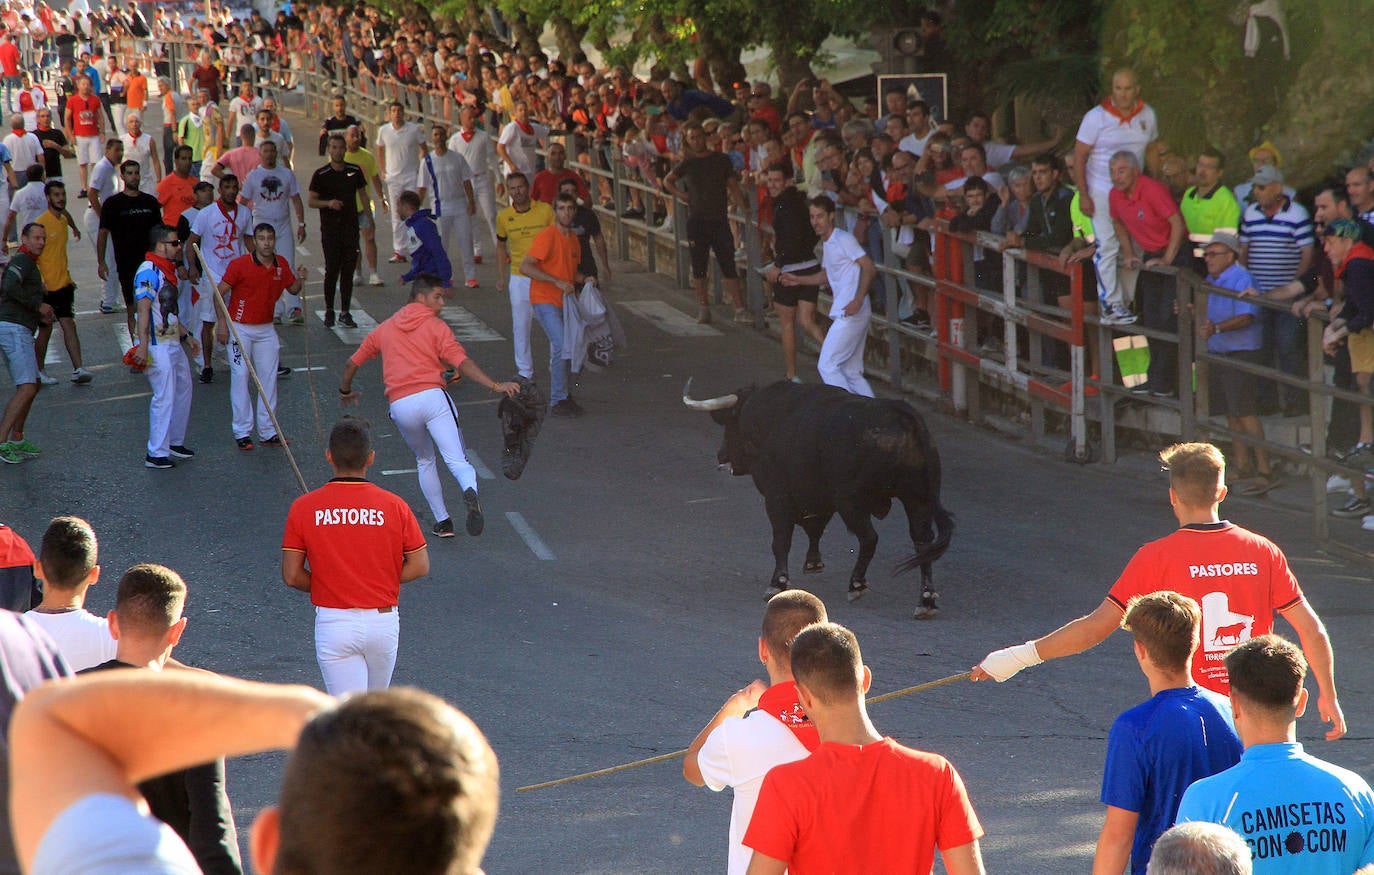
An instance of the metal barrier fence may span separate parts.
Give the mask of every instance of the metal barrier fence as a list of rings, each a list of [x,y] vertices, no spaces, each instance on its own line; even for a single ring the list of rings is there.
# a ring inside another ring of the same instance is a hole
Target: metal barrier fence
[[[1366,473],[1327,456],[1328,407],[1333,399],[1368,404],[1366,396],[1331,386],[1326,377],[1321,340],[1324,318],[1306,321],[1307,374],[1293,375],[1272,367],[1227,359],[1224,366],[1307,393],[1308,448],[1236,432],[1209,415],[1208,370],[1223,359],[1208,352],[1195,323],[1211,294],[1237,298],[1237,294],[1208,285],[1191,272],[1159,267],[1147,271],[1171,281],[1180,316],[1177,331],[1100,324],[1094,302],[1084,302],[1085,265],[1022,249],[1001,250],[999,237],[952,233],[942,222],[932,235],[932,274],[909,271],[890,244],[874,260],[886,290],[886,314],[874,312],[866,354],[866,370],[899,390],[916,389],[916,376],[929,371],[952,408],[975,422],[985,421],[988,396],[1025,414],[1032,437],[1042,440],[1062,426],[1068,437],[1065,456],[1074,462],[1116,462],[1119,439],[1126,432],[1157,434],[1164,440],[1220,437],[1261,447],[1309,477],[1313,535],[1337,553],[1361,559],[1374,558],[1360,537],[1342,529],[1334,535],[1327,511],[1326,477],[1336,473],[1359,483]],[[569,155],[590,154],[594,163],[568,161],[568,166],[583,175],[593,191],[609,191],[610,205],[592,204],[614,236],[619,259],[639,258],[651,272],[659,272],[663,256],[670,258],[679,287],[689,287],[685,205],[672,202],[668,226],[620,215],[634,201],[648,205],[644,216],[653,216],[652,203],[666,198],[662,190],[635,177],[611,149],[568,149]],[[352,75],[336,63],[330,70],[311,65],[291,70],[256,65],[248,72],[266,91],[300,83],[307,117],[324,119],[334,95],[344,95],[350,113],[374,127],[385,122],[387,104],[399,98],[413,120],[454,124],[457,106],[448,98]],[[1133,335],[1178,347],[1177,397],[1141,396],[1116,381],[1114,338]],[[759,226],[755,188],[746,185],[747,211],[729,216],[742,230],[742,253],[737,253],[747,304],[757,329],[765,329],[762,238],[770,229]],[[919,289],[931,297],[932,331],[921,330],[899,320],[899,301]],[[1001,262],[1001,286],[987,290],[973,282],[978,254]],[[187,82],[197,46],[168,42],[169,65]],[[979,319],[1001,342],[990,349],[978,346]],[[1250,298],[1263,309],[1285,311],[1288,305],[1263,298]],[[712,278],[713,302],[723,301],[718,265]],[[823,293],[818,318],[827,311],[828,296]]]

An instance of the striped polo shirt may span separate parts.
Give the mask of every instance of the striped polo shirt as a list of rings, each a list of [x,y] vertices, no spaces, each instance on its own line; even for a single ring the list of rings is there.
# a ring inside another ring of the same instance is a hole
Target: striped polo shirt
[[[1247,248],[1246,266],[1253,276],[1260,291],[1266,291],[1292,281],[1295,277],[1302,257],[1301,247],[1315,245],[1313,226],[1309,215],[1305,208],[1291,199],[1286,199],[1280,210],[1270,217],[1255,203],[1247,206],[1241,218],[1240,240]]]

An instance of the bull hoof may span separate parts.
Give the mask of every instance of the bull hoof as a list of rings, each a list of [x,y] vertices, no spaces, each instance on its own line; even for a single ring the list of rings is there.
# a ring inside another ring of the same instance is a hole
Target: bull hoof
[[[816,559],[815,561],[807,560],[804,565],[803,569],[804,573],[818,573],[824,570],[825,564],[822,560]]]
[[[847,593],[847,600],[852,603],[863,597],[868,592],[868,586],[866,581],[851,581]]]

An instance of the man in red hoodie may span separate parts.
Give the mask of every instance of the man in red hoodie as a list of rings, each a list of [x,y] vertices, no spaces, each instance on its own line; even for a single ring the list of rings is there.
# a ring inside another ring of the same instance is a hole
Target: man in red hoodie
[[[515,382],[495,382],[466,353],[439,315],[449,294],[439,278],[427,274],[419,276],[412,285],[409,303],[368,335],[344,368],[339,389],[343,405],[357,405],[360,394],[352,389],[352,381],[360,366],[378,355],[383,355],[383,379],[392,417],[408,446],[416,454],[419,483],[436,521],[431,531],[440,538],[454,537],[454,525],[447,510],[436,462],[436,449],[461,486],[467,511],[466,528],[472,537],[482,533],[484,521],[478,497],[476,472],[466,456],[456,408],[445,390],[445,367],[457,370],[454,380],[464,376],[493,391],[513,396],[521,390]]]

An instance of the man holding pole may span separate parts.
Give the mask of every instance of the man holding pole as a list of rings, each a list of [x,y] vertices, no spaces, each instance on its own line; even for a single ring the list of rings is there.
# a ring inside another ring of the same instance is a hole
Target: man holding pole
[[[298,294],[303,282],[285,258],[275,252],[276,232],[272,225],[264,222],[253,228],[254,251],[231,261],[217,287],[228,319],[219,321],[215,330],[216,341],[228,346],[231,377],[232,424],[237,447],[243,452],[254,449],[252,438],[254,408],[250,395],[248,363],[251,359],[258,390],[256,414],[257,428],[263,447],[283,447],[285,441],[277,431],[272,415],[276,408],[276,377],[279,360],[280,342],[273,324],[273,312],[282,293]]]
[[[765,774],[775,766],[807,757],[820,743],[816,730],[799,703],[792,675],[789,649],[793,639],[806,626],[828,620],[822,600],[803,590],[788,590],[772,597],[767,606],[758,643],[758,655],[769,677],[767,685],[759,679],[732,695],[687,748],[682,773],[689,783],[718,791],[731,786],[734,795],[729,832],[728,875],[745,875],[752,852],[743,845],[744,832],[749,825]]]

